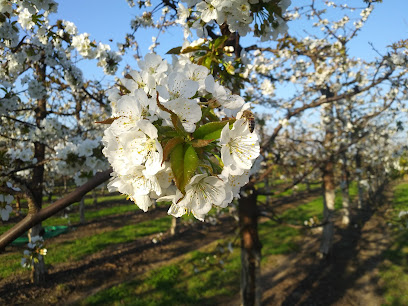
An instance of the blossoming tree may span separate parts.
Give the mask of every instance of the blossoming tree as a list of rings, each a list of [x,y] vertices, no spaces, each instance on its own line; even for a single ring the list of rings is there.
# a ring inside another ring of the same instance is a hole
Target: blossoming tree
[[[58,6],[55,1],[0,1],[0,50],[1,54],[0,83],[1,95],[0,114],[1,126],[0,130],[2,147],[1,152],[0,169],[2,178],[0,186],[2,194],[7,194],[5,212],[1,219],[8,220],[10,195],[17,195],[26,199],[28,203],[28,219],[41,211],[44,186],[44,174],[51,169],[55,170],[56,159],[62,159],[57,143],[72,141],[73,134],[77,134],[79,129],[85,130],[89,128],[89,113],[82,122],[79,116],[100,103],[92,98],[92,86],[83,80],[82,73],[76,65],[75,50],[85,59],[97,59],[98,63],[108,73],[114,73],[120,56],[110,50],[110,46],[92,43],[86,33],[78,35],[76,27],[69,21],[59,20],[52,24],[49,16],[56,11]],[[38,283],[44,276],[44,262],[41,255],[34,261],[33,280]],[[41,235],[41,225],[37,224],[30,229],[30,242],[35,243],[32,238]],[[94,162],[90,164],[92,173],[96,173],[101,166]]]
[[[384,120],[389,121],[388,116],[400,116],[406,97],[405,85],[407,81],[407,61],[406,48],[401,47],[401,43],[392,46],[389,53],[371,61],[351,57],[348,53],[348,45],[357,35],[372,10],[371,6],[360,11],[360,15],[351,26],[352,19],[346,16],[337,21],[331,22],[325,18],[328,8],[351,10],[348,6],[335,4],[331,2],[326,4],[326,9],[320,8],[316,2],[293,12],[292,18],[301,18],[301,12],[306,10],[306,17],[315,20],[313,37],[287,36],[280,40],[276,48],[264,48],[263,53],[256,51],[254,70],[250,91],[254,97],[275,108],[283,108],[284,117],[277,126],[266,144],[265,149],[273,150],[273,142],[284,127],[293,125],[299,131],[306,129],[310,135],[302,140],[304,133],[296,132],[295,143],[303,143],[303,148],[298,154],[318,166],[321,172],[324,195],[324,226],[321,253],[324,257],[329,253],[333,234],[333,224],[335,189],[337,185],[335,181],[336,165],[340,157],[347,164],[346,153],[356,147],[360,141],[366,145],[365,138],[377,130],[376,126]],[[291,98],[280,99],[278,90],[266,97],[266,88],[273,86],[278,89],[283,84],[295,84],[294,93]],[[344,199],[344,221],[348,223],[348,201]],[[297,118],[302,115],[310,117],[309,122]],[[344,194],[349,189],[343,180]],[[322,118],[318,122],[313,116]],[[286,143],[293,143],[290,139],[286,139]],[[259,81],[260,74],[264,81]],[[268,53],[273,54],[269,59]]]

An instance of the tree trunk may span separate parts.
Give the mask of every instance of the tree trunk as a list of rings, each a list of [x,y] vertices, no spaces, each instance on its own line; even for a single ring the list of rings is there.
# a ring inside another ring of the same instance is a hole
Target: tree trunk
[[[21,208],[20,197],[18,196],[16,196],[16,216],[20,216]]]
[[[41,210],[43,199],[42,200],[43,194],[44,169],[45,149],[45,143],[38,141],[34,141],[34,158],[37,162],[37,164],[33,169],[32,177],[29,188],[32,194],[33,200],[29,202],[29,214],[35,214]],[[35,110],[36,127],[41,128],[42,120],[46,118],[47,113],[46,106],[46,97],[41,99],[37,100],[37,106]],[[33,279],[34,283],[39,284],[45,279],[45,270],[44,257],[41,256],[39,262],[33,265]],[[37,80],[45,85],[46,77],[46,67],[42,58],[36,65],[36,72]],[[30,232],[30,238],[41,234],[42,229],[41,222],[39,224],[33,227]]]
[[[348,183],[344,181],[341,182],[342,198],[342,224],[344,225],[348,225],[350,222],[350,205],[349,188]]]
[[[31,277],[30,275],[31,282],[37,285],[42,284],[45,280],[46,272],[44,258],[45,257],[41,256],[40,257],[38,262],[33,262],[32,264]],[[32,227],[29,231],[28,238],[29,236],[29,240],[31,243],[32,238],[36,236],[43,236],[42,232],[43,230],[41,223]]]
[[[307,178],[305,182],[306,184],[306,188],[307,192],[310,192],[311,190],[311,186],[309,178],[308,180]]]
[[[364,193],[362,186],[360,182],[361,178],[361,176],[358,172],[356,177],[357,181],[358,197],[357,203],[357,207],[358,209],[362,209],[363,205]]]
[[[322,236],[322,240],[320,248],[321,257],[325,258],[330,253],[332,245],[332,241],[334,233],[334,225],[332,220],[334,211],[335,201],[335,195],[334,172],[334,164],[332,160],[329,160],[326,164],[323,170],[323,189],[324,197],[323,202],[324,206],[323,215],[323,223],[324,223]]]
[[[80,200],[79,210],[80,220],[80,224],[84,224],[85,222],[85,197],[86,196],[82,197],[81,202]]]
[[[64,194],[67,193],[68,189],[67,184],[67,179],[64,175],[63,180],[63,186],[64,184],[63,192]]]
[[[172,220],[170,231],[171,236],[173,236],[177,234],[178,233],[178,229],[180,221],[179,218],[177,218],[173,217]]]
[[[362,209],[363,207],[364,196],[364,192],[360,182],[362,178],[361,161],[361,157],[359,152],[358,149],[355,156],[356,166],[356,176],[358,192],[358,198],[357,207],[358,209]]]
[[[157,208],[157,203],[156,199],[153,199],[152,204],[150,207],[150,210],[153,210]]]
[[[333,150],[335,136],[334,131],[334,120],[333,105],[327,105],[322,107],[322,119],[325,132],[324,147],[328,157],[321,170],[322,171],[323,191],[323,228],[322,239],[320,247],[320,252],[321,258],[326,258],[329,254],[331,250],[334,231],[333,217],[335,201],[334,163],[335,161],[333,153],[331,153]],[[328,88],[321,93],[327,95],[327,97],[335,95]]]
[[[255,190],[247,190],[251,192],[248,196],[239,198],[239,220],[241,237],[241,303],[243,306],[254,305],[260,305],[262,294],[260,284],[260,272],[261,250],[262,246],[258,236],[258,212],[256,203],[257,197]]]
[[[238,208],[241,244],[241,303],[243,306],[254,305],[260,305],[262,294],[260,284],[260,272],[261,250],[262,246],[258,236],[258,220],[257,197],[254,187],[245,189],[250,194],[247,196],[242,196],[238,202]],[[221,34],[229,36],[226,45],[232,45],[234,48],[235,57],[239,59],[242,48],[239,42],[240,38],[238,32],[231,33],[226,23],[220,26]],[[231,78],[229,86],[232,93],[239,95],[242,84],[242,80],[238,78]]]
[[[350,223],[350,207],[349,186],[349,175],[347,167],[347,159],[345,151],[342,155],[342,178],[341,182],[342,202],[342,224],[347,225]]]

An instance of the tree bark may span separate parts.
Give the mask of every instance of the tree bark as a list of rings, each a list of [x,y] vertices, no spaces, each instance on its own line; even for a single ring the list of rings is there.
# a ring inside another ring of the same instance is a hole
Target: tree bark
[[[16,196],[16,216],[20,216],[21,208],[20,197],[18,196]]]
[[[334,130],[334,120],[333,105],[327,105],[322,108],[323,124],[325,131],[325,136],[323,144],[327,155],[327,159],[321,169],[322,173],[323,188],[323,226],[322,239],[320,247],[320,252],[321,258],[325,258],[330,254],[334,232],[334,224],[332,219],[333,217],[335,202],[335,193],[334,170],[335,159],[332,151],[333,151],[335,135]],[[335,95],[328,87],[321,93],[327,96],[333,96]]]
[[[334,172],[334,162],[331,160],[326,163],[326,164],[323,170],[323,190],[324,196],[323,202],[324,206],[323,215],[323,221],[324,225],[323,228],[322,239],[320,249],[321,256],[324,258],[328,256],[331,250],[334,231],[333,217],[335,202],[335,195]]]
[[[361,156],[359,152],[358,150],[355,156],[356,168],[356,176],[358,192],[358,198],[357,207],[358,209],[362,209],[363,208],[364,196],[364,192],[360,182],[362,178],[361,161]]]
[[[305,180],[306,186],[307,193],[308,192],[312,191],[311,190],[311,187],[310,180],[308,179]]]
[[[157,207],[157,203],[155,199],[151,202],[153,202],[150,208],[152,210],[156,209]]]
[[[31,282],[37,285],[41,284],[45,281],[46,273],[44,258],[45,257],[41,256],[40,257],[38,262],[33,262],[32,264],[31,277]],[[41,225],[41,223],[39,223],[31,228],[29,231],[29,241],[31,242],[33,237],[38,236],[43,236],[43,232],[42,234],[43,229]]]
[[[262,294],[260,284],[260,271],[261,251],[262,245],[259,239],[258,232],[258,211],[256,202],[257,196],[254,189],[249,189],[250,194],[247,196],[242,196],[239,200],[239,220],[241,237],[241,301],[243,306],[256,305],[260,305]]]
[[[180,221],[179,218],[177,218],[173,217],[172,220],[170,231],[171,236],[173,236],[177,234],[178,233],[178,229]]]
[[[44,169],[45,149],[45,142],[35,141],[34,144],[34,157],[38,163],[33,169],[32,178],[29,187],[33,197],[33,201],[30,201],[29,210],[29,214],[34,214],[41,210],[43,199],[42,200],[43,194]],[[33,264],[33,276],[32,280],[35,284],[39,284],[45,280],[45,268],[44,257],[41,256],[38,263]],[[37,106],[35,109],[35,119],[37,128],[41,128],[42,120],[46,118],[47,113],[46,104],[46,98],[44,98],[37,100]],[[42,83],[46,86],[45,82],[46,80],[46,66],[42,58],[35,66],[36,70],[35,73],[38,81]],[[42,230],[41,222],[31,229],[29,235],[29,239],[40,234]]]
[[[68,189],[67,184],[67,179],[64,175],[63,180],[63,186],[64,184],[63,192],[64,194],[67,193]]]
[[[347,167],[347,159],[346,154],[344,151],[342,154],[342,178],[341,182],[342,200],[342,224],[347,225],[350,223],[350,206],[349,185],[349,173]]]

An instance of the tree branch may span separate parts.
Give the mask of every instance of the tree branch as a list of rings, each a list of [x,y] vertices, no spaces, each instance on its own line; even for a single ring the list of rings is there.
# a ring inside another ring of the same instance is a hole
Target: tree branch
[[[84,195],[98,186],[109,179],[112,169],[97,173],[94,178],[91,179],[86,183],[67,195],[63,198],[58,200],[49,206],[41,210],[35,214],[29,214],[22,220],[5,233],[0,236],[0,250],[2,250],[13,241],[35,225],[48,218],[54,215],[68,206],[76,202],[79,202]]]

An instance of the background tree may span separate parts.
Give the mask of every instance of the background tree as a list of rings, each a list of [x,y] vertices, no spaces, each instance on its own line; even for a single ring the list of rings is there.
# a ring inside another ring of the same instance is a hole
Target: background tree
[[[92,43],[87,34],[78,34],[75,25],[67,21],[58,20],[55,24],[50,24],[49,15],[57,11],[57,2],[51,1],[7,1],[1,3],[0,24],[3,34],[0,40],[1,63],[0,86],[2,93],[0,114],[2,143],[8,148],[0,162],[4,186],[8,181],[19,188],[29,203],[28,215],[33,216],[41,210],[43,201],[45,171],[53,167],[52,161],[57,159],[54,147],[60,139],[68,139],[78,132],[78,126],[85,126],[92,117],[88,115],[92,107],[100,106],[101,100],[93,98],[92,87],[88,87],[82,77],[82,73],[75,63],[78,58],[73,54],[76,49],[83,58],[96,59],[107,73],[114,73],[120,56],[110,50],[110,46]],[[43,258],[41,255],[33,264],[33,281],[38,283],[44,279],[45,269]],[[31,227],[29,235],[31,242],[33,237],[42,235],[41,223]],[[80,113],[85,113],[86,120],[81,122]],[[94,165],[93,174],[98,170],[98,165]]]

